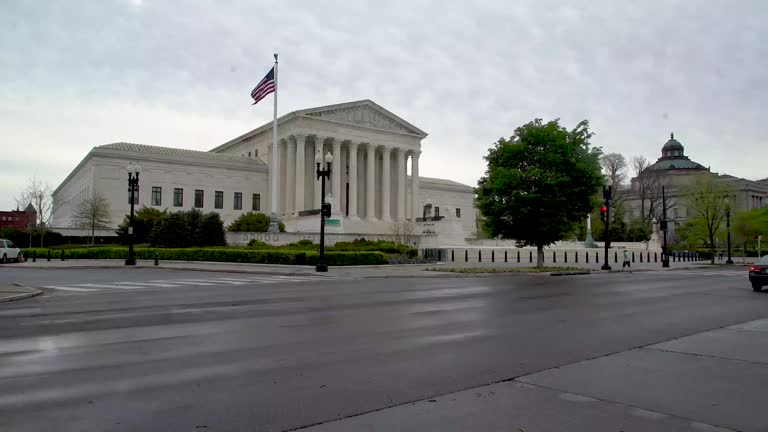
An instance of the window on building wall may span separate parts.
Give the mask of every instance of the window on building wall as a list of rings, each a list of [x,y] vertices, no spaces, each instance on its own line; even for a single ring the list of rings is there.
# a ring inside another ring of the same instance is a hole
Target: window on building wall
[[[251,152],[248,152],[248,156],[250,159],[251,155]]]
[[[224,198],[223,191],[215,191],[215,199],[214,208],[217,209],[223,209],[224,203],[223,205]]]
[[[173,203],[174,207],[182,207],[183,205],[183,189],[181,188],[174,188],[174,194]]]
[[[439,218],[440,216],[440,208],[436,206],[435,208],[434,206],[434,218]]]
[[[203,208],[204,204],[204,191],[199,189],[195,190],[194,204],[195,208]]]
[[[460,208],[456,208],[455,210],[455,214],[457,219],[460,218],[461,218],[461,210]]]
[[[234,192],[234,210],[242,210],[242,193],[240,192]]]
[[[260,211],[260,194],[253,194],[252,197],[252,211]]]
[[[254,157],[258,157],[259,156],[259,152],[257,148],[256,150],[255,148]]]
[[[161,187],[153,186],[152,188],[151,205],[156,206],[161,206],[162,204],[162,189]]]

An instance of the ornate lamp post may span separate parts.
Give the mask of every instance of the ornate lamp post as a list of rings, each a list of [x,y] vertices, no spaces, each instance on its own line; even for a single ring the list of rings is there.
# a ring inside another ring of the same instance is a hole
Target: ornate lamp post
[[[139,164],[131,162],[126,169],[128,172],[128,178],[130,207],[130,211],[128,231],[128,257],[124,264],[132,266],[137,264],[134,255],[134,204],[136,195],[139,191],[138,187],[139,183],[139,175],[141,168]]]
[[[317,179],[321,181],[321,208],[320,243],[320,247],[318,264],[316,266],[316,272],[328,272],[328,266],[324,262],[324,254],[325,242],[324,235],[326,218],[331,217],[331,204],[325,202],[325,189],[326,179],[330,179],[331,173],[331,168],[333,157],[329,151],[325,157],[326,169],[321,169],[322,161],[322,153],[318,152],[315,157],[316,167],[316,173]]]
[[[734,264],[732,258],[731,239],[730,220],[731,212],[730,201],[728,197],[726,197],[726,213],[727,235],[727,242],[728,256],[726,264]]]
[[[662,186],[662,219],[660,223],[660,227],[663,232],[662,259],[662,267],[668,269],[669,265],[668,246],[667,241],[668,226],[666,197],[665,186]]]
[[[604,263],[601,267],[602,270],[611,270],[611,266],[609,264],[609,258],[610,236],[609,225],[610,227],[610,212],[612,189],[612,182],[610,178],[607,178],[606,184],[603,188],[603,193],[605,212],[605,220],[603,240],[604,240]]]

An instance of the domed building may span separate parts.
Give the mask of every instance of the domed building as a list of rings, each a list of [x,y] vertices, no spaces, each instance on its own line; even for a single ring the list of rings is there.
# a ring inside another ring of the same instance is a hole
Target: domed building
[[[750,210],[768,205],[768,179],[757,181],[740,178],[725,174],[711,173],[710,168],[692,160],[685,153],[685,147],[672,133],[669,140],[662,146],[660,157],[630,181],[630,187],[624,196],[625,222],[641,219],[659,219],[662,213],[662,185],[665,189],[667,200],[667,217],[673,227],[680,225],[689,215],[682,198],[683,190],[695,181],[698,176],[707,175],[715,176],[719,181],[726,182],[735,192],[733,207],[734,211]]]

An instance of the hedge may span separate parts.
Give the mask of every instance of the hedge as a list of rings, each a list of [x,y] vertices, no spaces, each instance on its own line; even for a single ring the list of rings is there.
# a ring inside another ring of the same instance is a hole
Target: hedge
[[[297,265],[313,265],[317,263],[319,258],[319,252],[268,250],[262,250],[191,248],[167,249],[135,248],[135,255],[136,259],[150,260],[156,257],[160,260],[228,262]],[[373,265],[388,264],[387,256],[380,252],[326,252],[325,258],[326,263],[331,266],[358,265]],[[126,259],[128,253],[127,248],[114,248],[101,247],[65,250],[50,250],[52,259],[61,259],[62,252],[66,259]],[[31,259],[33,251],[37,254],[38,259],[46,259],[49,249],[36,248],[23,250],[25,258]]]

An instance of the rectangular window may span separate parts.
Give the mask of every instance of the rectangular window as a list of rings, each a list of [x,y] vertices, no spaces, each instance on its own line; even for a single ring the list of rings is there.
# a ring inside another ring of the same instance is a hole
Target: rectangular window
[[[195,189],[194,206],[196,208],[203,208],[204,204],[204,191],[202,190],[197,189],[196,191]]]
[[[214,208],[217,209],[223,209],[223,202],[224,198],[223,191],[215,191],[215,199]]]
[[[260,194],[253,194],[252,197],[252,211],[260,211]]]
[[[235,192],[234,195],[234,210],[242,210],[242,193],[240,192]]]
[[[436,219],[440,217],[440,208],[438,207],[434,207],[434,216]]]
[[[162,204],[162,189],[161,187],[153,186],[152,189],[151,204],[154,206],[161,206]]]
[[[259,148],[255,149],[254,153],[254,157],[258,157],[259,154],[258,149]]]
[[[461,218],[461,210],[460,208],[456,208],[455,210],[456,218]]]
[[[248,156],[250,159],[251,155],[251,152],[248,152]]]
[[[173,203],[174,207],[182,207],[183,205],[183,189],[181,188],[174,188],[174,196]]]

